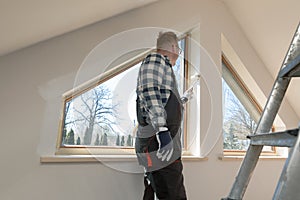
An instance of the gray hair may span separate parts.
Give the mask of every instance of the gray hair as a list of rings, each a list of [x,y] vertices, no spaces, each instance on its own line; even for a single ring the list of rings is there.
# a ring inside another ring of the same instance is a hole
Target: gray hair
[[[177,35],[173,32],[169,31],[170,32],[160,32],[158,36],[156,45],[157,49],[167,50],[172,46],[170,45],[177,44],[178,40],[178,39]]]

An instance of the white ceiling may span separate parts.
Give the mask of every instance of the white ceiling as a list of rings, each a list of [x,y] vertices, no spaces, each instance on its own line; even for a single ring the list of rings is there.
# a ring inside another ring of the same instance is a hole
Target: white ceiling
[[[300,4],[300,0],[222,0],[226,5],[238,22],[246,35],[251,44],[274,78],[275,79],[281,66],[290,44],[299,22],[300,18],[300,11],[299,13]],[[288,101],[300,119],[300,106],[299,102],[300,96],[300,80],[299,78],[293,79],[286,94]]]
[[[300,11],[299,13],[300,4],[300,0],[222,0],[226,5],[234,16],[247,36],[250,42],[273,76],[276,77],[278,71],[282,63],[300,19]]]
[[[147,4],[158,0],[0,0],[0,25],[1,29],[0,46],[0,56],[4,55],[19,49],[56,36],[82,27],[110,17]]]
[[[113,16],[153,2],[158,0],[87,0],[89,1],[80,0],[0,0],[0,24],[1,30],[0,45],[0,56],[56,36]],[[271,74],[275,77],[287,51],[288,47],[300,18],[300,0],[219,0],[225,3],[225,4],[236,19],[247,36],[250,42],[257,53],[269,70]],[[300,118],[300,105],[295,99],[296,94],[290,95],[289,100],[297,112]]]

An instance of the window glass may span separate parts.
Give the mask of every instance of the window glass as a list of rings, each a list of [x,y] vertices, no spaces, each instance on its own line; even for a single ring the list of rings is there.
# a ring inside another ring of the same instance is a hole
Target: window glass
[[[133,146],[133,134],[136,123],[135,112],[135,100],[133,86],[135,84],[129,84],[135,80],[136,80],[139,63],[123,72],[105,81],[99,85],[83,93],[76,97],[66,101],[64,127],[64,131],[61,144],[65,146],[70,145],[107,146]]]
[[[224,79],[222,80],[223,88],[223,94],[224,102],[223,107],[224,105],[223,129],[224,145],[224,149],[231,150],[247,150],[250,141],[246,137],[246,136],[254,133],[256,127],[256,123],[254,119],[250,115],[237,97],[233,92]]]
[[[246,135],[250,135],[254,133],[260,116],[260,111],[258,106],[237,74],[230,65],[227,60],[223,57],[222,69],[223,75],[222,83],[223,93],[223,139],[224,150],[247,150],[250,142]]]
[[[240,152],[245,152],[248,148],[250,141],[247,136],[255,133],[256,127],[261,115],[261,108],[251,94],[248,89],[239,76],[224,56],[222,58],[222,69],[223,77],[222,81],[223,95],[223,145],[224,151],[233,152],[235,151]],[[277,150],[273,147],[265,146],[263,148],[263,153],[269,153],[273,154]]]

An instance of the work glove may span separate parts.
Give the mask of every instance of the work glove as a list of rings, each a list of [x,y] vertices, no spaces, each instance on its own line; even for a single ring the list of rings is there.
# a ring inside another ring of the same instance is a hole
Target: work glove
[[[173,148],[173,143],[171,135],[168,129],[169,128],[164,127],[160,127],[158,133],[156,133],[156,137],[159,144],[159,146],[156,156],[157,154],[158,159],[162,161],[169,161],[171,158],[173,154],[174,149]]]

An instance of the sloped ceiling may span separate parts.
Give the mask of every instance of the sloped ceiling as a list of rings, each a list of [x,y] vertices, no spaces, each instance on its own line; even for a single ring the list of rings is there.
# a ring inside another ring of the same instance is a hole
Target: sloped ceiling
[[[260,58],[268,69],[271,74],[275,79],[281,66],[299,22],[300,20],[300,11],[299,13],[300,4],[300,0],[226,0],[222,0],[228,8],[237,21]],[[289,86],[286,97],[300,119],[300,106],[299,102],[300,96],[300,82],[299,78],[294,78]]]
[[[300,0],[241,0],[223,0],[240,25],[244,32],[262,60],[269,69],[273,76],[275,77],[283,60],[298,24],[300,19],[300,11],[299,13],[300,4]]]
[[[158,0],[0,0],[0,25],[1,29],[0,46],[0,56],[4,55],[19,49],[36,43],[62,34],[102,20],[138,7],[143,6]]]

